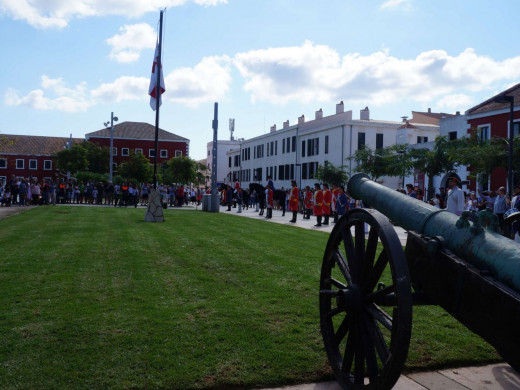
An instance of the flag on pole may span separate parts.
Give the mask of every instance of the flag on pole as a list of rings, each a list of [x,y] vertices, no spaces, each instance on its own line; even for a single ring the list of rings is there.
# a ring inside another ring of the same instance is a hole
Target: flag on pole
[[[157,93],[158,88],[157,87],[157,72],[160,72],[160,82],[159,103],[159,107],[162,103],[161,95],[165,92],[165,87],[162,69],[162,65],[159,56],[159,43],[157,43],[154,58],[151,77],[149,89],[149,95],[151,96],[150,100],[150,104],[151,108],[155,111],[157,109],[156,105]]]

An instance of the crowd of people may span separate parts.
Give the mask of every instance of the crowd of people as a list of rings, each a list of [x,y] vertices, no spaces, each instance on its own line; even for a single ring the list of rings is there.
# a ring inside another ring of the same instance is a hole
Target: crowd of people
[[[61,181],[56,181],[51,179],[37,180],[29,178],[17,178],[13,177],[5,183],[0,183],[0,207],[38,205],[75,204],[105,205],[122,207],[144,205],[148,204],[148,196],[152,187],[148,182],[138,185],[134,183],[124,182],[120,184],[115,184],[110,181],[104,182]],[[207,189],[193,188],[171,184],[172,185],[161,185],[157,188],[160,192],[161,201],[165,206],[178,207],[189,204],[200,204],[203,192],[206,193]]]
[[[291,181],[291,189],[275,189],[272,179],[268,177],[265,189],[260,190],[256,188],[243,189],[238,182],[231,186],[222,186],[220,194],[222,204],[227,206],[227,211],[231,211],[231,207],[238,208],[237,212],[241,213],[243,208],[254,207],[262,216],[264,211],[260,208],[261,200],[265,202],[266,214],[265,218],[271,219],[273,210],[281,210],[284,217],[286,210],[292,211],[292,219],[288,222],[296,222],[297,215],[301,214],[303,219],[310,219],[311,215],[316,217],[316,227],[329,225],[331,218],[333,224],[350,209],[363,206],[362,202],[351,197],[342,185],[333,184],[331,188],[327,183],[315,183],[313,189],[308,186],[300,190],[295,181]],[[464,211],[477,212],[487,210],[497,216],[500,233],[507,237],[520,241],[520,221],[510,224],[504,222],[504,217],[510,209],[520,210],[520,185],[515,186],[512,200],[507,196],[505,188],[501,187],[494,191],[465,192],[459,187],[460,183],[455,176],[448,180],[447,188],[441,187],[433,199],[426,200],[421,189],[417,188],[412,184],[407,184],[405,189],[396,190],[419,200],[424,201],[437,208],[446,210],[460,216]]]

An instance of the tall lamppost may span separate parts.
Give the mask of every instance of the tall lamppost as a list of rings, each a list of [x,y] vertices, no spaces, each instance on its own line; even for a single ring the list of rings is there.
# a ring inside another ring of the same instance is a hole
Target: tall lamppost
[[[510,110],[509,133],[509,144],[508,167],[508,193],[509,199],[512,199],[513,179],[513,158],[514,136],[514,97],[507,95],[500,95],[494,98],[494,102],[499,103],[510,103]]]
[[[108,127],[109,123],[110,125],[110,160],[109,165],[110,163],[109,170],[109,181],[113,181],[113,137],[114,121],[118,121],[118,117],[114,117],[114,113],[112,111],[111,113],[111,121],[109,122],[104,122],[105,127]]]

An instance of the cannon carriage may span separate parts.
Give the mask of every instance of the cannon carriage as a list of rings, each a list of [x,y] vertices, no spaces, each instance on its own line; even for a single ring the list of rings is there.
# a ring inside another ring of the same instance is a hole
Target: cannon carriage
[[[338,382],[344,389],[391,389],[398,380],[406,360],[411,336],[413,306],[431,304],[440,306],[469,329],[491,344],[514,369],[520,370],[520,245],[481,226],[479,220],[465,215],[461,218],[373,182],[364,174],[356,174],[349,181],[348,190],[353,197],[369,204],[372,208],[351,210],[337,222],[329,238],[322,263],[319,300],[321,330],[328,358]],[[389,219],[409,232],[404,250]]]

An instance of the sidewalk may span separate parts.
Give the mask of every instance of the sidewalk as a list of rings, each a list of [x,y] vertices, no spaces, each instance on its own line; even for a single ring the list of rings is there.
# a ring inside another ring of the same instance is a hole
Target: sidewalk
[[[512,369],[507,363],[498,364],[476,367],[471,367],[416,373],[401,376],[393,390],[520,390],[520,374]],[[263,216],[259,216],[255,209],[244,210],[239,215],[236,207],[227,212],[227,207],[221,207],[220,212],[238,216],[258,219],[270,223],[277,223],[307,229],[318,230],[331,233],[334,224],[315,228],[316,218],[311,216],[311,220],[303,220],[300,213],[295,224],[288,221],[292,218],[292,213],[287,211],[283,218],[280,210],[273,210],[273,218],[268,220]],[[283,387],[275,389],[273,388],[261,390],[342,390],[335,381]],[[403,246],[406,244],[407,234],[405,230],[395,225],[396,232]]]

